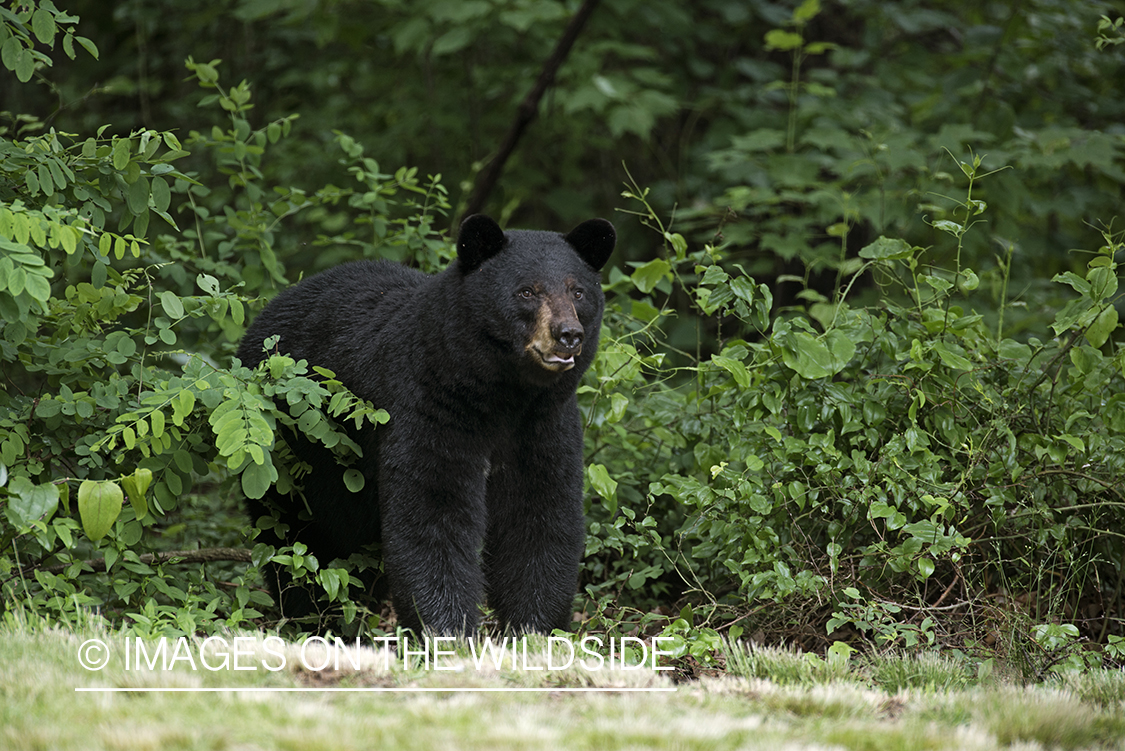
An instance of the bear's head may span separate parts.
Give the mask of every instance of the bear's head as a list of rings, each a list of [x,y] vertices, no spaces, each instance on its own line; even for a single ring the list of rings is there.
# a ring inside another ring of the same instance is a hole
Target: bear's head
[[[467,294],[472,298],[471,309],[480,313],[484,333],[491,343],[518,363],[519,372],[532,383],[546,386],[556,381],[560,374],[572,371],[576,379],[589,365],[595,355],[604,303],[599,272],[616,246],[616,234],[613,225],[604,219],[589,219],[565,235],[551,232],[519,230],[504,232],[495,221],[481,214],[463,220],[458,239],[458,266]]]

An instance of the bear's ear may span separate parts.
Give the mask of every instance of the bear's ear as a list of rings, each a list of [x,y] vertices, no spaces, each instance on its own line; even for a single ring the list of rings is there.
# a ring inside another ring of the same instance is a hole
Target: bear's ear
[[[582,223],[565,236],[566,242],[572,246],[589,266],[595,270],[600,270],[608,260],[615,247],[616,241],[616,234],[614,226],[607,220],[599,218],[595,218]]]
[[[497,223],[487,216],[476,214],[465,219],[460,226],[457,245],[458,256],[462,272],[467,274],[475,270],[485,261],[499,253],[506,241],[505,235]]]

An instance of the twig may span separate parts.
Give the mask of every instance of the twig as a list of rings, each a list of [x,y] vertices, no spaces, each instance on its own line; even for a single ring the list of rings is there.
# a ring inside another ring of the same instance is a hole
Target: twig
[[[936,609],[946,600],[961,577],[959,565],[955,570],[954,580],[951,582],[938,599],[931,607]]]

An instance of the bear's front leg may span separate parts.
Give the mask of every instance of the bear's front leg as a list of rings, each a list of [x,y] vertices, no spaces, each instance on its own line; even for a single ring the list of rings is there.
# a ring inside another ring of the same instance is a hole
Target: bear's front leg
[[[434,446],[383,445],[381,453],[378,492],[382,514],[382,555],[399,624],[418,633],[428,632],[446,635],[464,635],[475,631],[479,619],[478,606],[484,593],[480,556],[485,530],[485,458],[471,458],[471,454],[456,456],[456,452],[437,452]]]
[[[581,559],[584,551],[585,529],[582,505],[583,474],[581,428],[576,405],[557,405],[554,415],[529,420],[503,452],[495,453],[488,482],[488,526],[485,539],[484,565],[488,603],[507,630],[517,633],[530,632],[544,633],[569,628]]]

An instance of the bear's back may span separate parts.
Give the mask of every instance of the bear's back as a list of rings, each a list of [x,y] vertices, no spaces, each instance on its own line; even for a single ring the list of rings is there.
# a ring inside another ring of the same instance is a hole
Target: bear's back
[[[282,335],[275,347],[275,351],[334,369],[352,356],[351,347],[367,341],[383,327],[405,299],[416,296],[421,288],[431,283],[434,277],[396,263],[380,260],[345,263],[309,277],[283,291],[260,313],[246,333],[237,354],[244,366],[253,367],[264,358],[263,340],[275,335]]]

